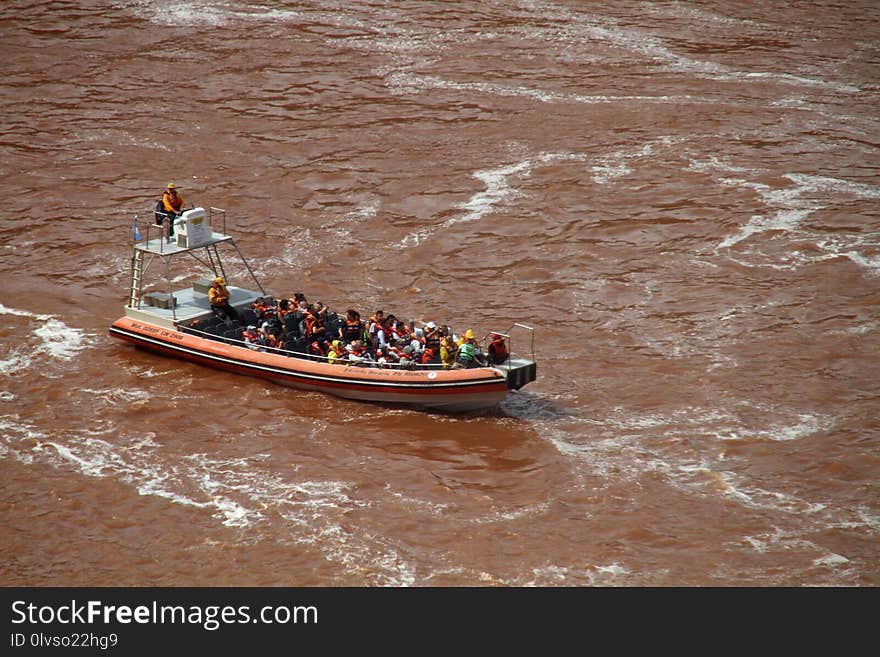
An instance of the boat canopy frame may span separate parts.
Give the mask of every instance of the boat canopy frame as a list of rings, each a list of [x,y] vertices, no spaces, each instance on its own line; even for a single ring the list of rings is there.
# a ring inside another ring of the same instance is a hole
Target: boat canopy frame
[[[220,208],[210,207],[207,216],[212,235],[206,241],[195,246],[188,246],[185,240],[175,242],[166,236],[165,226],[147,222],[145,235],[141,235],[137,228],[138,214],[135,214],[134,222],[130,288],[128,308],[141,311],[143,301],[144,279],[150,268],[157,261],[163,262],[165,266],[164,276],[169,300],[174,298],[172,267],[172,261],[179,256],[189,256],[211,271],[214,277],[221,276],[229,283],[225,266],[218,247],[227,243],[231,245],[261,294],[266,296],[266,292],[250,264],[232,237],[226,233],[226,210]],[[170,309],[173,322],[177,320],[176,305],[172,300]],[[158,238],[152,235],[158,230]],[[215,232],[215,227],[220,228],[220,232]]]

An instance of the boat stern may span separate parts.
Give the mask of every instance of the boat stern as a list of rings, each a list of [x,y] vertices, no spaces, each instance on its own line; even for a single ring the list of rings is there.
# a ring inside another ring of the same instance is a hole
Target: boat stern
[[[515,357],[499,365],[493,365],[494,369],[498,370],[505,376],[508,389],[513,390],[518,390],[527,384],[536,380],[536,362],[525,358]]]

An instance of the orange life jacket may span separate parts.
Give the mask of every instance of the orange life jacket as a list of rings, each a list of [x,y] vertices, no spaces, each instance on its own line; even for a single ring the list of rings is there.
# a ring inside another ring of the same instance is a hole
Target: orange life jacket
[[[502,362],[508,358],[508,351],[505,342],[503,338],[493,340],[489,345],[488,348],[489,355],[498,362]]]

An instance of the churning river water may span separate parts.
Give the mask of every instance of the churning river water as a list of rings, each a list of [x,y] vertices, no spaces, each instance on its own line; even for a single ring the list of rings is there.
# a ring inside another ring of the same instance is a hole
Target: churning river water
[[[819,2],[341,1],[17,0],[0,4],[0,123],[0,526],[0,583],[5,585],[530,586],[877,586],[880,582],[880,15],[875,2]],[[174,180],[188,204],[227,209],[231,231],[266,288],[281,296],[300,291],[343,312],[349,306],[486,332],[520,322],[534,327],[538,379],[487,414],[455,416],[389,408],[301,392],[134,350],[106,333],[127,300],[133,219],[145,225],[157,197]]]

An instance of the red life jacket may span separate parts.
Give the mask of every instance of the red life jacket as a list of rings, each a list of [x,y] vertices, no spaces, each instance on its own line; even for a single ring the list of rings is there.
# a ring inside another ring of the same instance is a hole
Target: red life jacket
[[[502,362],[508,358],[508,351],[503,338],[493,340],[489,345],[488,348],[489,355],[497,362]]]

